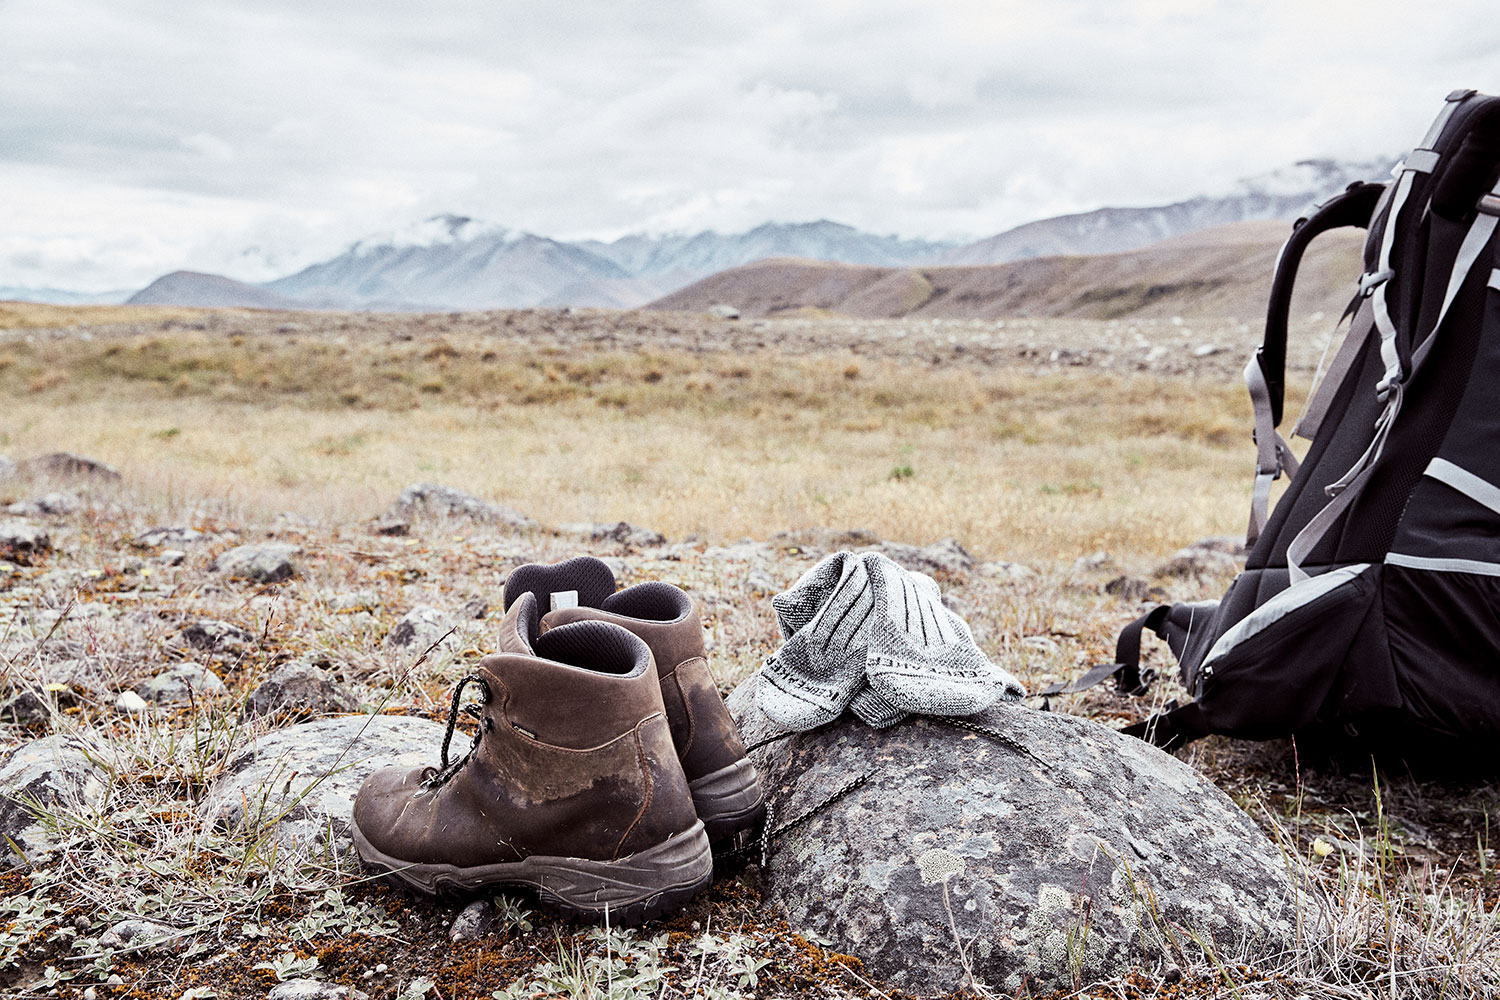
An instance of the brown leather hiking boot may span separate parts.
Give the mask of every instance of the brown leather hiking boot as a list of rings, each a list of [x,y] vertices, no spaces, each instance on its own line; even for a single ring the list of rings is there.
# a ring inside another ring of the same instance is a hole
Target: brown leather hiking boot
[[[529,595],[512,607],[504,622],[507,652],[485,657],[456,690],[439,768],[388,768],[372,774],[360,788],[353,809],[353,836],[360,857],[407,885],[428,893],[506,885],[535,889],[543,903],[573,914],[632,924],[677,908],[711,882],[712,856],[672,742],[648,646],[626,630],[604,622],[583,622],[538,635],[535,602]],[[481,724],[468,754],[450,762],[448,752],[464,687],[477,684],[484,700],[469,710]]]
[[[587,620],[621,625],[645,641],[653,654],[671,735],[689,785],[696,811],[718,853],[748,844],[764,815],[764,794],[758,776],[708,669],[700,618],[690,598],[679,588],[660,582],[643,583],[617,592],[613,573],[605,563],[593,557],[577,557],[552,565],[530,564],[515,569],[505,581],[505,606],[512,607],[524,594],[533,594],[541,611],[540,630],[544,638],[551,630]]]

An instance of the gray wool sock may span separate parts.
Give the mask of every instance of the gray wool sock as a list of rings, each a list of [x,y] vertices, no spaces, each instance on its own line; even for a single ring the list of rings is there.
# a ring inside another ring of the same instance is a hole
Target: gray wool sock
[[[765,661],[755,693],[760,711],[785,729],[808,730],[838,718],[865,682],[866,652],[862,629],[874,616],[874,594],[863,561],[849,552],[840,552],[817,563],[788,590],[772,598],[784,645]]]
[[[1011,674],[991,663],[975,643],[966,623],[943,604],[937,582],[924,574],[907,571],[883,555],[871,553],[863,556],[879,612],[870,621],[866,673],[870,688],[895,710],[938,716],[970,716],[999,700],[1018,701],[1026,691]]]

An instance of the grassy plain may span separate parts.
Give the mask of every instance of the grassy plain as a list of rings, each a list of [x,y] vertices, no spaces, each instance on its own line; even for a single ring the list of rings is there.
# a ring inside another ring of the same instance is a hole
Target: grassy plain
[[[252,517],[289,511],[334,521],[373,516],[411,481],[439,481],[503,502],[545,522],[628,520],[678,538],[694,534],[716,541],[816,526],[867,529],[884,538],[922,544],[949,535],[988,557],[1027,561],[1067,560],[1094,550],[1159,555],[1202,536],[1240,531],[1251,456],[1244,392],[1223,381],[1043,365],[942,364],[829,350],[789,357],[770,349],[749,353],[664,348],[642,351],[424,332],[418,323],[408,339],[318,332],[315,319],[295,335],[167,330],[96,338],[16,336],[0,341],[0,391],[8,400],[0,447],[15,456],[66,448],[125,468],[134,486],[168,503],[213,500]]]

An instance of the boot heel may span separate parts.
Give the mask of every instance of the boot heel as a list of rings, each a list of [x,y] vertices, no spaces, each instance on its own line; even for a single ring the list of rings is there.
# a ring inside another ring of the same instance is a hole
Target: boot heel
[[[764,816],[764,794],[756,769],[748,758],[742,758],[733,764],[689,782],[689,787],[698,816],[704,825],[709,839],[716,848],[727,842],[743,839],[741,835],[754,829]]]
[[[597,918],[608,912],[611,923],[632,926],[678,908],[711,883],[713,868],[709,839],[700,820],[691,828],[659,844],[614,861],[548,857],[532,857],[522,863],[526,876],[512,879],[515,884],[529,884],[536,889],[541,902],[570,915]]]

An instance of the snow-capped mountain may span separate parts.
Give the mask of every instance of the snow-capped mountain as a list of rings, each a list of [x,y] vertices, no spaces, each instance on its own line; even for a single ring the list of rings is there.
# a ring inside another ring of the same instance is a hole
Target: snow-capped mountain
[[[1293,220],[1311,204],[1326,199],[1356,181],[1388,179],[1392,161],[1353,162],[1317,159],[1301,161],[1283,168],[1237,181],[1228,192],[1217,196],[1202,196],[1164,206],[1105,208],[1028,223],[989,238],[948,251],[938,258],[938,263],[958,265],[996,264],[1038,257],[1125,252],[1190,232],[1238,222],[1269,220]]]
[[[568,305],[637,307],[717,272],[769,258],[787,257],[889,267],[913,265],[987,265],[1037,257],[1119,253],[1191,232],[1236,222],[1293,219],[1309,204],[1328,197],[1354,181],[1386,178],[1390,163],[1315,159],[1240,180],[1225,191],[1163,206],[1108,208],[1032,222],[967,245],[869,234],[837,222],[769,223],[735,234],[629,235],[613,241],[565,242],[454,214],[432,216],[401,230],[373,235],[355,242],[337,256],[259,287],[311,307],[371,309],[471,309]]]

